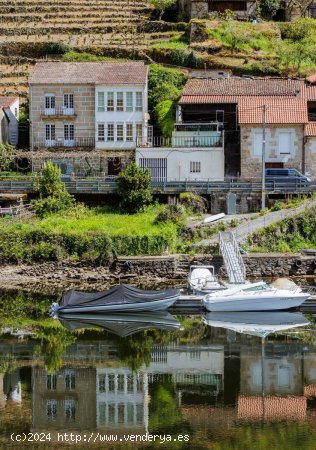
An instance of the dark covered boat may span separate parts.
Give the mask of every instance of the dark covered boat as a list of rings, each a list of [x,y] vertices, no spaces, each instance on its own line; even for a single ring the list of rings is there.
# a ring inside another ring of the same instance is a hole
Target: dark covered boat
[[[70,330],[93,328],[100,328],[121,337],[126,337],[141,331],[149,329],[157,329],[169,331],[174,331],[180,329],[180,324],[178,320],[169,313],[165,311],[166,312],[140,313],[132,313],[127,315],[123,313],[97,314],[68,314],[64,316],[61,313],[58,317],[63,326]]]
[[[131,286],[123,284],[112,288],[107,291],[90,293],[76,291],[72,290],[65,293],[59,303],[54,303],[51,308],[51,314],[55,315],[71,313],[93,313],[116,312],[139,312],[160,311],[165,310],[174,304],[180,295],[179,289],[169,289],[162,291],[155,291],[138,289]]]

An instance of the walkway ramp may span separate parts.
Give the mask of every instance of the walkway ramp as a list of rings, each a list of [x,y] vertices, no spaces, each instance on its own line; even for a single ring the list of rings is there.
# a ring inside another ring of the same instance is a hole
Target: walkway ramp
[[[245,283],[246,270],[243,261],[237,241],[234,234],[229,231],[227,232],[219,232],[219,244],[230,283],[238,284],[241,283]]]

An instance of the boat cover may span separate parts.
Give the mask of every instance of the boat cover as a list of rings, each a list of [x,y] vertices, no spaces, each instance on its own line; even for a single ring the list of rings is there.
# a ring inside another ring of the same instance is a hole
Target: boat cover
[[[90,307],[88,306],[115,305],[153,302],[166,299],[180,295],[180,291],[177,289],[168,289],[161,291],[142,290],[128,285],[122,284],[123,285],[115,286],[107,291],[90,293],[76,291],[72,290],[65,293],[59,303],[59,311],[62,312],[63,308]]]

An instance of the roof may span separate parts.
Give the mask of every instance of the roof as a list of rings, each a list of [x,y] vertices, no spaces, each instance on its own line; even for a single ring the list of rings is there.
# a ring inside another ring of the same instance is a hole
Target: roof
[[[147,66],[142,62],[45,62],[36,64],[29,80],[29,84],[89,84],[126,85],[135,84],[142,85],[146,83],[147,75]]]
[[[252,97],[240,98],[238,101],[238,120],[240,124],[263,124],[263,105],[266,105],[266,112],[265,116],[266,124],[303,124],[308,122],[307,102],[303,99],[286,97],[261,97],[256,96]]]
[[[0,108],[8,108],[13,105],[16,101],[19,101],[19,98],[17,97],[0,97]]]
[[[275,95],[294,96],[298,96],[304,81],[286,78],[274,78],[270,77],[262,78],[240,78],[229,77],[231,78],[217,79],[197,79],[195,78],[189,79],[185,87],[181,100],[181,102],[185,102],[187,96],[212,96],[216,95],[233,96],[255,95],[266,96]]]
[[[316,122],[309,122],[305,127],[305,136],[309,137],[313,137],[316,136]]]
[[[316,83],[316,74],[314,74],[310,76],[305,79],[309,82],[309,83],[314,84]]]

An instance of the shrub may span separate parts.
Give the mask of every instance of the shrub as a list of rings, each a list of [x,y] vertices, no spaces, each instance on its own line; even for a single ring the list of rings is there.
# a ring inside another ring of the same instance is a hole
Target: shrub
[[[176,103],[170,100],[166,100],[161,102],[156,105],[155,112],[156,112],[158,125],[160,126],[163,136],[167,137],[171,137],[174,127],[176,112]]]
[[[61,211],[69,209],[74,206],[74,197],[69,194],[64,183],[60,181],[61,173],[61,169],[50,161],[48,161],[44,166],[43,171],[43,175],[39,180],[36,187],[36,191],[40,194],[40,199],[34,200],[31,203],[33,210],[37,216],[41,217]]]
[[[165,68],[159,65],[155,64],[151,64],[149,67],[148,86],[149,91],[148,96],[149,109],[152,111],[154,110],[156,105],[161,102],[165,100],[171,100],[173,101],[178,100],[181,94],[181,91],[186,81],[186,77],[180,70],[174,69]]]
[[[13,161],[13,151],[14,151],[13,147],[9,144],[1,144],[0,142],[0,171],[4,171],[9,170],[11,165]]]
[[[152,200],[151,187],[151,176],[148,169],[142,169],[132,162],[125,170],[121,172],[117,178],[118,191],[123,209],[131,213],[135,213],[143,210],[145,206],[149,204]]]
[[[180,196],[180,203],[190,210],[194,213],[197,213],[202,214],[206,212],[206,203],[205,199],[201,196],[197,194],[190,192],[186,193],[181,193]]]
[[[168,222],[179,223],[184,220],[185,214],[183,206],[177,204],[175,205],[166,205],[157,215],[154,221],[154,224],[164,223]]]
[[[61,55],[66,53],[70,51],[70,47],[66,44],[63,42],[58,41],[56,42],[48,42],[44,44],[43,49],[45,53],[50,54]]]

